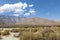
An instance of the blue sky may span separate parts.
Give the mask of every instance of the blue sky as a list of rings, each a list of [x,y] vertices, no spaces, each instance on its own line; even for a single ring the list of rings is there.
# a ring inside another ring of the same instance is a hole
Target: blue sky
[[[34,17],[35,16],[48,19],[53,20],[60,20],[60,0],[0,0],[0,15],[6,15],[15,16],[13,15],[17,16],[28,17],[29,18],[30,17]],[[17,4],[16,6],[14,5]],[[26,8],[21,8],[24,7]],[[7,4],[7,5],[6,6],[6,4]],[[13,5],[13,6],[12,7],[12,5]],[[18,7],[18,5],[19,5],[19,6]],[[22,6],[21,7],[21,5],[22,5]],[[6,7],[6,8],[5,9],[5,7]],[[10,8],[9,9],[9,7],[10,7]],[[12,9],[11,10],[11,8],[12,8]],[[18,10],[18,11],[17,12],[17,10]]]

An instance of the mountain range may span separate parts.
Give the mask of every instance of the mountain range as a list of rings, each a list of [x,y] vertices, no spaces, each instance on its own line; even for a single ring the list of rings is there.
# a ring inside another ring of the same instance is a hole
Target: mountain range
[[[55,21],[42,18],[37,17],[27,18],[22,17],[10,16],[0,15],[0,25],[60,25],[60,23]]]

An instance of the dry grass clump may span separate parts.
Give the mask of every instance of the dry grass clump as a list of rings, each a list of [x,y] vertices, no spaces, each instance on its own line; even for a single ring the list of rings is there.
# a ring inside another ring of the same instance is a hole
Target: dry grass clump
[[[21,32],[31,32],[29,31],[33,32],[37,32],[37,28],[19,28],[18,30]]]
[[[57,35],[57,40],[60,40],[60,34],[58,37]]]
[[[37,28],[31,28],[31,32],[37,32],[38,31]]]
[[[17,29],[12,29],[11,32],[12,32],[16,33],[20,31]]]
[[[37,31],[36,33],[35,29],[33,29],[29,32],[23,32],[23,33],[20,38],[20,40],[56,40],[57,38],[56,37],[56,33],[52,30],[44,30],[43,33]],[[33,30],[33,31],[32,32],[32,30]]]
[[[43,39],[42,35],[38,34],[34,34],[33,32],[27,32],[23,33],[23,34],[20,38],[20,40],[42,40]]]
[[[47,36],[47,40],[57,40],[56,33],[50,33],[48,37]]]
[[[0,36],[2,34],[0,31]]]
[[[45,39],[46,40],[56,40],[57,38],[56,39],[56,34],[53,30],[49,29],[51,30],[44,30],[42,33],[42,34]]]
[[[10,35],[9,30],[6,30],[3,32],[2,33],[3,36]]]
[[[19,28],[18,30],[21,32],[28,31],[30,31],[26,28]]]
[[[20,40],[32,40],[33,37],[33,33],[31,32],[24,32],[22,36],[21,35]]]

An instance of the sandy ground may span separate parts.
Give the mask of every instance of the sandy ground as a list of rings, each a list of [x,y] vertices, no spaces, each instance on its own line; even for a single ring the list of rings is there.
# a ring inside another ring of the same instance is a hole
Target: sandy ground
[[[15,33],[11,33],[11,35],[5,36],[1,36],[2,38],[2,40],[18,40],[20,39],[15,37],[11,36]]]
[[[2,40],[19,40],[19,38],[16,38],[10,35],[8,36],[2,36]]]

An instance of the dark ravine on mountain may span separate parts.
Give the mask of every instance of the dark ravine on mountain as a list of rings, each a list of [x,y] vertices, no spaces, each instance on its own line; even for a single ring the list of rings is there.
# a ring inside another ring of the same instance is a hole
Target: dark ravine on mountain
[[[50,20],[37,17],[29,18],[24,18],[12,16],[8,16],[0,15],[0,26],[3,25],[60,25],[60,23],[55,21]]]

